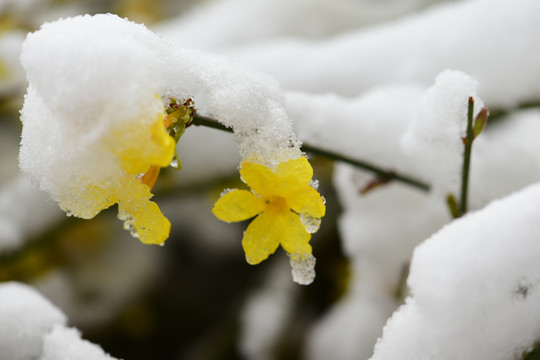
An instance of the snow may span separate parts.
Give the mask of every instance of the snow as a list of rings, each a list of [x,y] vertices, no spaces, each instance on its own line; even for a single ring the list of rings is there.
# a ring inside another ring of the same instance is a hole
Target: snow
[[[373,354],[373,344],[380,335],[382,327],[393,308],[393,304],[384,297],[380,298],[372,297],[373,291],[365,289],[367,296],[347,296],[332,307],[310,331],[305,349],[307,359],[318,360],[335,359],[333,360],[366,359]]]
[[[408,160],[400,146],[400,138],[405,131],[415,112],[419,101],[426,87],[411,85],[401,85],[376,88],[352,99],[333,94],[310,94],[299,92],[286,92],[286,110],[294,120],[294,125],[299,137],[305,142],[317,147],[335,152],[356,159],[369,161],[383,167],[406,171],[409,169]]]
[[[540,296],[538,285],[540,281],[538,259],[540,250],[538,243],[540,229],[538,204],[540,200],[540,184],[536,184],[503,199],[495,201],[482,210],[468,215],[447,226],[417,247],[413,256],[408,284],[412,295],[385,326],[384,335],[377,345],[373,360],[392,359],[398,357],[402,359],[509,359],[524,353],[540,336],[540,313],[537,306]]]
[[[291,274],[294,282],[303,285],[308,285],[312,283],[315,278],[315,268],[316,260],[310,253],[308,256],[302,255],[300,256],[295,254],[293,255],[289,255],[289,257],[291,268]]]
[[[452,162],[454,172],[459,176],[461,169],[462,137],[468,96],[476,96],[477,82],[461,72],[448,70],[439,75],[430,89],[419,86],[379,87],[353,99],[336,95],[315,95],[296,92],[287,93],[287,108],[294,119],[300,139],[332,151],[378,164],[388,169],[423,178],[429,177],[431,183],[436,185],[435,190],[427,194],[399,183],[391,183],[362,195],[358,192],[374,179],[373,174],[342,164],[337,164],[334,177],[335,185],[343,211],[338,223],[345,254],[351,259],[354,275],[351,281],[353,289],[346,300],[326,315],[316,327],[309,340],[307,350],[312,358],[331,351],[340,359],[353,359],[358,354],[366,355],[374,344],[378,332],[363,310],[389,315],[391,307],[400,304],[394,294],[398,284],[400,273],[410,258],[415,247],[451,220],[443,198],[447,191],[455,191],[460,182],[450,170]],[[518,111],[489,125],[473,146],[471,182],[471,203],[473,209],[478,209],[497,198],[540,180],[540,150],[536,136],[540,122],[540,114],[537,109]],[[347,341],[348,337],[332,337],[339,325],[350,330],[360,342]],[[384,301],[370,302],[365,299],[373,292],[381,295]],[[366,321],[365,327],[346,322],[348,314],[358,322]],[[475,110],[479,111],[482,101],[476,97]],[[368,289],[363,285],[366,281],[376,285]],[[327,345],[323,352],[321,342]]]
[[[30,286],[15,282],[0,283],[0,352],[2,359],[11,360],[28,360],[32,359],[49,360],[62,360],[66,359],[83,360],[114,360],[111,356],[106,355],[100,347],[89,342],[81,339],[77,330],[65,327],[67,320],[64,314],[50,302]]]
[[[162,93],[166,96],[178,96],[175,94],[186,94],[193,98],[199,113],[216,119],[235,131],[235,139],[242,159],[263,164],[273,169],[279,162],[300,157],[299,142],[293,132],[292,123],[284,109],[284,100],[281,90],[273,78],[253,72],[225,57],[193,50],[175,48],[165,43],[162,50],[164,62],[165,87]]]
[[[285,89],[317,93],[331,91],[348,96],[356,96],[372,87],[401,83],[430,84],[436,75],[447,68],[458,69],[477,79],[480,85],[479,94],[489,107],[508,107],[536,99],[540,93],[540,85],[533,74],[537,74],[540,57],[533,34],[540,32],[540,24],[537,20],[537,15],[540,11],[540,3],[534,0],[475,0],[446,3],[414,15],[385,24],[343,33],[330,38],[317,41],[286,37],[230,50],[228,54],[275,77]]]
[[[94,217],[97,206],[89,206],[80,200],[88,188],[99,186],[103,188],[125,175],[115,155],[107,145],[107,137],[119,132],[128,125],[150,126],[155,117],[162,109],[160,103],[155,97],[160,87],[158,54],[152,46],[157,37],[142,26],[122,20],[112,15],[100,15],[94,17],[82,16],[44,24],[40,30],[29,35],[23,46],[21,60],[30,84],[21,115],[23,127],[19,159],[21,168],[26,175],[59,202],[62,208],[84,218]]]
[[[53,326],[58,325],[64,325],[66,321],[65,315],[47,300],[41,296],[31,288],[22,284],[13,282],[0,283],[0,353],[4,359],[15,360],[23,360],[36,359],[41,353],[43,342],[43,336],[52,330]]]
[[[159,94],[165,103],[169,97],[183,99],[192,98],[199,113],[216,119],[234,130],[234,138],[242,160],[261,164],[273,169],[281,162],[301,157],[300,142],[294,133],[292,122],[285,110],[283,93],[273,78],[251,71],[225,57],[189,49],[175,48],[144,27],[110,14],[91,16],[85,15],[44,24],[41,29],[29,35],[23,46],[21,61],[27,73],[29,86],[21,116],[23,127],[20,155],[20,167],[31,180],[49,193],[68,214],[90,219],[103,209],[118,201],[121,206],[128,194],[116,195],[111,189],[123,188],[138,175],[130,172],[123,164],[126,160],[117,154],[133,153],[133,143],[144,149],[145,145],[137,143],[137,135],[153,124],[163,111],[162,103],[156,98]],[[314,258],[300,263],[294,262],[295,274],[301,274],[303,283],[313,276]],[[129,229],[130,219],[120,210],[120,217]]]
[[[283,160],[300,157],[299,142],[294,135],[291,122],[284,109],[283,96],[276,82],[270,77],[248,71],[224,57],[190,50],[173,48],[144,27],[110,15],[76,17],[45,24],[39,31],[29,35],[23,46],[21,59],[30,84],[22,113],[23,129],[20,159],[21,169],[68,209],[79,208],[75,213],[83,217],[93,217],[94,213],[85,213],[80,204],[74,203],[73,196],[91,184],[107,183],[119,175],[118,163],[103,146],[101,139],[129,124],[155,118],[149,114],[157,113],[155,94],[180,98],[192,97],[200,114],[214,117],[235,130],[235,137],[242,158],[274,167]]]
[[[329,1],[321,0],[223,0],[205,3],[178,17],[154,26],[152,29],[178,46],[210,50],[219,50],[281,36],[318,37],[325,36],[356,27],[390,19],[437,2],[437,0],[395,0],[380,2],[365,0],[360,1],[340,0]]]
[[[115,360],[103,351],[100,347],[80,338],[80,334],[76,329],[57,326],[44,338],[43,353],[40,360],[62,360],[66,359],[75,360]]]
[[[533,183],[540,181],[540,148],[536,134],[540,134],[540,111],[536,109],[529,109],[514,112],[489,125],[479,138],[475,139],[472,162],[471,175],[471,207],[477,209],[494,200]]]
[[[461,170],[463,162],[463,139],[466,135],[469,96],[474,99],[474,105],[473,120],[483,107],[482,101],[477,98],[478,81],[459,71],[445,70],[435,78],[435,84],[426,91],[419,103],[417,111],[402,138],[403,151],[412,159],[411,168],[424,179],[434,187],[434,191],[439,192],[443,198],[448,194],[459,194],[461,183]]]

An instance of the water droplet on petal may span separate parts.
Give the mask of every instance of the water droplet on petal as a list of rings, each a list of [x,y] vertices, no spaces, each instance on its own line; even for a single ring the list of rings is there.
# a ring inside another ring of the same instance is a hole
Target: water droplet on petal
[[[178,162],[176,158],[173,158],[173,159],[170,164],[170,166],[177,169],[178,167]]]

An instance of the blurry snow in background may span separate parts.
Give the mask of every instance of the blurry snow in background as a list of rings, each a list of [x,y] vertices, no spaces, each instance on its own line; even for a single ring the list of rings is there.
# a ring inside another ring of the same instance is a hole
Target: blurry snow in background
[[[388,184],[363,195],[359,193],[375,176],[343,164],[335,164],[332,184],[320,169],[323,186],[333,187],[342,210],[337,221],[339,240],[324,221],[319,235],[312,238],[318,269],[333,258],[316,253],[325,236],[340,244],[351,269],[335,273],[332,282],[346,281],[346,293],[313,311],[313,298],[329,292],[321,274],[311,289],[295,289],[281,263],[271,263],[262,270],[246,266],[228,273],[211,265],[228,264],[242,261],[240,228],[224,226],[208,213],[227,177],[236,177],[239,154],[230,135],[205,128],[188,129],[178,148],[185,170],[165,173],[161,180],[163,210],[173,223],[173,236],[163,250],[132,244],[105,218],[77,233],[78,222],[69,231],[69,261],[37,266],[35,260],[24,263],[35,273],[22,272],[20,263],[0,262],[1,279],[30,281],[65,312],[76,327],[86,328],[109,323],[155,283],[163,281],[173,299],[187,299],[198,319],[179,318],[173,320],[201,333],[190,345],[177,339],[190,336],[173,326],[173,339],[184,347],[167,352],[199,358],[214,348],[213,358],[281,359],[287,354],[308,359],[369,359],[385,324],[407,293],[401,278],[411,258],[410,296],[388,324],[373,359],[499,359],[518,358],[540,338],[540,313],[536,311],[540,248],[533,243],[540,237],[537,185],[489,206],[492,201],[540,181],[540,48],[536,37],[540,32],[540,3],[534,0],[402,1],[305,0],[220,0],[184,3],[161,1],[130,7],[123,0],[110,6],[98,1],[0,1],[0,19],[5,19],[0,30],[0,69],[1,127],[0,252],[8,253],[63,223],[62,215],[51,200],[31,188],[17,175],[18,115],[27,83],[17,60],[25,32],[37,29],[42,21],[89,12],[114,12],[126,8],[124,15],[139,13],[148,26],[176,48],[186,47],[228,55],[245,66],[274,77],[281,88],[286,110],[301,141],[419,178],[435,186],[429,194],[398,183]],[[470,204],[477,212],[453,223],[444,202],[447,191],[459,191],[461,155],[460,144],[468,96],[476,96],[476,112],[484,103],[496,116],[475,143],[472,158]],[[82,342],[74,331],[63,329],[64,320],[52,320],[46,326],[45,360],[66,341]],[[0,299],[1,332],[9,333],[8,323],[24,324],[15,313],[1,312],[5,303]],[[228,95],[242,108],[241,89],[230,87]],[[236,344],[226,355],[216,355],[221,343]],[[32,350],[32,346],[10,351],[13,342],[1,342],[2,352]],[[192,257],[202,265],[197,270],[187,267]],[[201,318],[205,312],[217,318],[213,324]],[[196,322],[201,322],[213,330],[201,331]],[[298,340],[291,349],[286,337]],[[228,297],[213,302],[216,293]],[[531,109],[519,109],[524,104],[535,104]],[[39,325],[28,326],[28,331],[37,331]],[[83,302],[81,294],[93,294]],[[236,321],[241,331],[234,335]]]

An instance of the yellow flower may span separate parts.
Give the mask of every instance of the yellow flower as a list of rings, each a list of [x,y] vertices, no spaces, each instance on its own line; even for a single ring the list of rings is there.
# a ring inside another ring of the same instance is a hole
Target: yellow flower
[[[149,200],[153,196],[151,190],[159,173],[159,168],[168,166],[174,156],[176,144],[173,138],[169,136],[165,129],[163,111],[158,113],[146,114],[154,117],[154,121],[150,124],[142,122],[134,122],[107,135],[101,148],[113,155],[120,167],[117,175],[104,181],[90,180],[77,198],[76,204],[73,204],[73,197],[69,196],[65,199],[59,199],[60,206],[71,214],[84,218],[91,218],[101,211],[117,203],[119,212],[117,217],[124,221],[124,228],[128,230],[143,243],[150,244],[162,244],[169,236],[171,224],[161,212],[157,204]],[[158,109],[163,110],[163,106],[159,105]]]
[[[275,252],[279,244],[291,255],[305,257],[311,254],[310,235],[302,221],[301,217],[315,222],[325,214],[324,200],[314,188],[309,185],[313,174],[313,169],[305,157],[289,160],[278,165],[275,172],[262,165],[247,162],[242,164],[240,171],[241,178],[251,187],[252,192],[245,190],[232,190],[221,197],[216,203],[213,209],[215,216],[224,222],[238,222],[257,216],[250,224],[244,234],[242,242],[248,264],[255,264],[259,263]]]

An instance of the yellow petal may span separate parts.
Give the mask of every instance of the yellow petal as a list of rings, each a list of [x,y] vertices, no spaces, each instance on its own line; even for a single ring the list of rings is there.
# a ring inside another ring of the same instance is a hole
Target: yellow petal
[[[140,241],[146,244],[162,244],[168,237],[170,232],[171,224],[162,214],[157,204],[149,200],[153,196],[146,185],[142,183],[134,177],[124,181],[116,188],[112,189],[114,196],[118,198],[118,218],[124,221],[124,228],[130,231],[133,236],[139,238]]]
[[[150,130],[152,143],[157,147],[156,151],[149,153],[148,160],[152,165],[156,165],[161,167],[165,167],[169,165],[175,153],[176,143],[172,137],[168,134],[165,128],[162,115],[155,121]]]
[[[313,187],[309,186],[303,186],[298,188],[286,198],[289,205],[293,210],[299,214],[306,213],[316,218],[320,218],[324,216],[326,208],[324,204],[323,200],[319,193]]]
[[[161,168],[158,166],[152,165],[148,170],[141,178],[141,182],[149,187],[150,191],[153,188],[156,182],[159,175],[160,171]]]
[[[84,219],[91,219],[101,211],[113,205],[118,202],[118,197],[108,188],[102,188],[98,186],[89,184],[84,191],[77,194],[65,193],[61,193],[58,201],[62,210],[66,211],[67,213]]]
[[[233,190],[222,196],[216,203],[212,211],[217,218],[226,222],[236,222],[246,220],[255,216],[262,212],[264,209],[264,201],[250,192],[245,190]]]
[[[304,226],[300,221],[299,216],[289,211],[289,212],[282,214],[280,221],[281,225],[280,226],[283,230],[283,236],[280,241],[282,246],[287,253],[301,255],[311,254],[312,249],[309,243],[311,236],[306,230]]]
[[[266,167],[262,165],[251,163],[244,163],[240,170],[240,174],[242,178],[250,188],[258,194],[262,196],[267,196],[275,194],[275,188],[278,183],[278,179],[275,173],[274,173]]]
[[[282,181],[292,184],[299,185],[307,185],[311,180],[313,176],[313,170],[307,159],[304,157],[300,157],[300,158],[292,160],[287,161],[279,164],[276,169],[276,173]]]
[[[164,217],[156,203],[149,201],[138,202],[130,200],[125,202],[119,202],[119,212],[118,217],[124,221],[124,227],[131,231],[132,235],[138,238],[142,243],[149,244],[162,244],[169,236],[171,225],[167,218]]]
[[[244,234],[242,241],[243,248],[246,255],[246,259],[249,264],[255,265],[266,259],[269,255],[275,252],[284,234],[283,222],[277,221],[276,217],[268,213],[262,213],[250,223]]]
[[[135,175],[147,172],[151,165],[165,167],[169,165],[174,156],[176,144],[173,138],[167,134],[164,124],[164,116],[162,112],[163,107],[158,99],[156,100],[159,104],[151,111],[141,114],[141,118],[150,117],[154,119],[150,125],[144,121],[134,121],[129,125],[126,125],[111,132],[107,139],[108,147],[117,155],[121,162],[122,167],[128,174]]]

